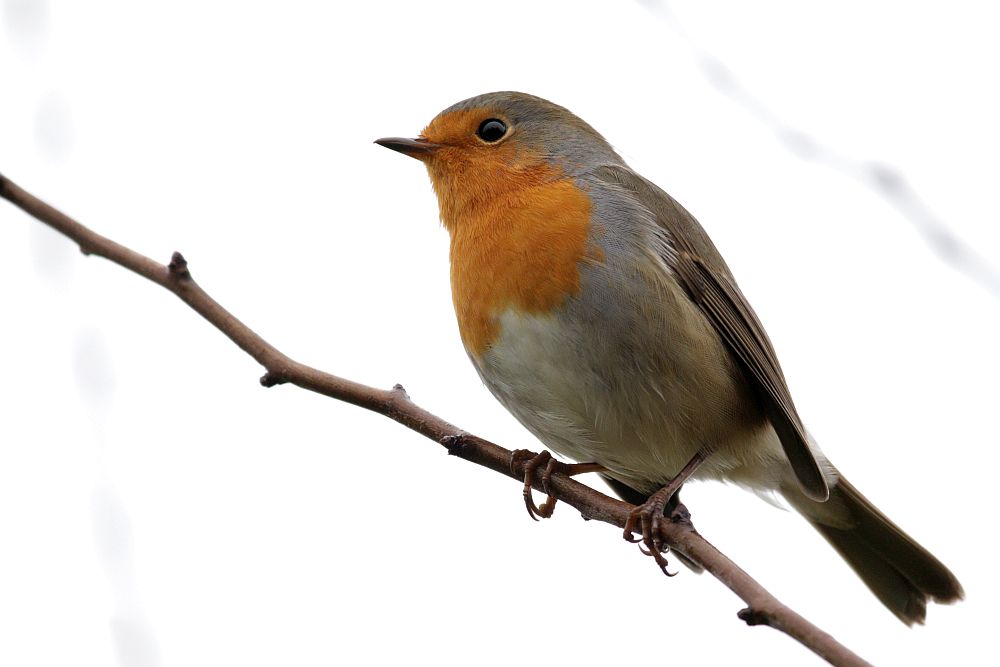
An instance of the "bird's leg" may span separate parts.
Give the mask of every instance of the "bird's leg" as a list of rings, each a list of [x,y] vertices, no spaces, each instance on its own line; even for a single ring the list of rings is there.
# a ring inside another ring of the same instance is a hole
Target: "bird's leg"
[[[524,461],[524,481],[523,496],[528,513],[536,522],[539,517],[548,518],[552,515],[557,499],[550,491],[549,486],[553,474],[558,473],[568,477],[589,472],[607,472],[604,467],[596,463],[587,463],[569,464],[560,462],[553,458],[550,452],[545,449],[539,454],[523,449],[512,452],[511,461],[511,471],[516,472],[517,463]],[[541,506],[536,506],[532,494],[532,488],[537,470],[544,464],[544,468],[541,475],[541,482],[543,490],[548,496]]]
[[[640,543],[640,549],[647,555],[653,556],[657,564],[666,575],[673,576],[666,569],[668,564],[662,553],[668,549],[660,537],[660,523],[664,518],[666,509],[683,484],[695,471],[710,453],[706,450],[700,450],[669,483],[650,496],[646,501],[631,512],[624,528],[624,539],[634,543]],[[632,536],[638,522],[641,528],[641,538],[636,538]]]

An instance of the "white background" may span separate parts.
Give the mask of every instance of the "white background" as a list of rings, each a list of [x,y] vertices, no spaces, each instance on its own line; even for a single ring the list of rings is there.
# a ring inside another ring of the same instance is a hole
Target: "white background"
[[[966,602],[931,609],[927,626],[908,630],[885,611],[830,548],[800,518],[723,484],[690,485],[684,495],[701,532],[786,602],[876,664],[983,664],[995,649],[997,583],[994,538],[1000,295],[944,261],[899,208],[859,177],[868,161],[895,165],[929,212],[994,265],[1000,264],[996,10],[981,2],[675,2],[669,10],[623,2],[400,2],[396,3],[96,2],[4,0],[0,17],[0,172],[97,230],[162,262],[181,249],[200,284],[267,339],[302,362],[383,388],[402,381],[417,402],[465,428],[512,448],[539,446],[484,390],[461,349],[448,292],[447,238],[422,166],[370,143],[383,135],[414,135],[441,109],[470,95],[503,88],[532,92],[567,106],[604,133],[634,167],[672,193],[703,222],[723,252],[775,341],[801,414],[830,457],[867,495],[951,567],[966,586]],[[83,258],[70,243],[3,202],[0,209],[0,663],[7,665],[298,665],[424,663],[440,665],[577,664],[816,664],[819,660],[771,629],[746,627],[734,617],[741,603],[715,580],[686,571],[668,581],[611,527],[585,523],[566,505],[547,523],[528,520],[515,482],[444,455],[443,449],[385,419],[291,387],[259,388],[259,367],[170,294],[102,260]],[[819,162],[790,151],[776,120],[821,142]]]

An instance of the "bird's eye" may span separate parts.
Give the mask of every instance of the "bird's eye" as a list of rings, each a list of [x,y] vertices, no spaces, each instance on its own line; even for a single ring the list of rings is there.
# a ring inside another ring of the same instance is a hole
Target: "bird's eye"
[[[481,123],[477,131],[477,135],[485,142],[492,143],[500,140],[507,133],[507,126],[503,121],[493,118],[485,120]]]

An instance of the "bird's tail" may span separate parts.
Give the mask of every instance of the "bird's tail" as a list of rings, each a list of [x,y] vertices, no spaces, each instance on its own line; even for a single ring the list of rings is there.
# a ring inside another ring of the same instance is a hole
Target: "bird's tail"
[[[781,489],[787,500],[821,533],[849,564],[884,605],[906,624],[924,623],[927,600],[943,603],[951,603],[964,597],[963,589],[957,579],[942,563],[884,515],[844,478],[840,477],[831,490],[829,501],[821,503],[810,499],[791,486]]]

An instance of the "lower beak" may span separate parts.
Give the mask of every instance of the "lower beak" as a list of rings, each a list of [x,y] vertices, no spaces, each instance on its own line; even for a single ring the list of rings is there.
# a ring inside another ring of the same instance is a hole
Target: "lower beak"
[[[374,143],[417,159],[423,160],[432,154],[441,147],[441,145],[432,143],[422,138],[413,139],[394,137],[377,139]]]

